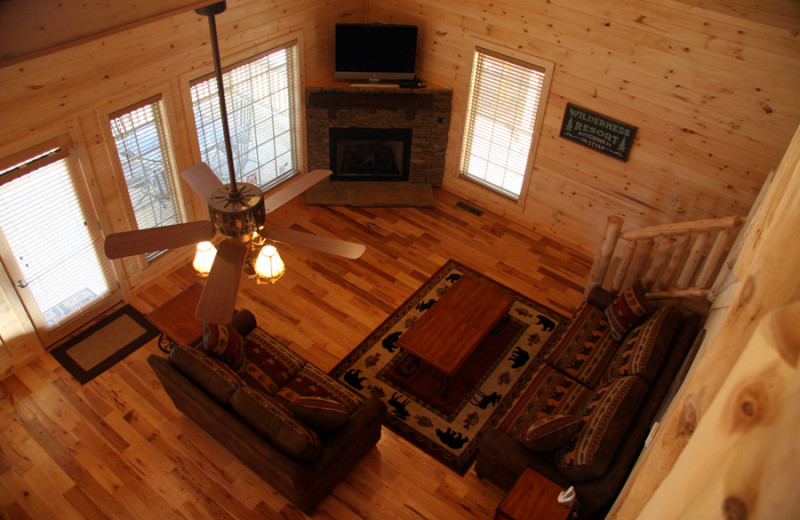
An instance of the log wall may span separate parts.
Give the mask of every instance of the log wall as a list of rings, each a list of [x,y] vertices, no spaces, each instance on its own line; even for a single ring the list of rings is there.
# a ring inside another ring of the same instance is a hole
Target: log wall
[[[646,449],[608,519],[742,518],[763,519],[795,519],[800,508],[800,496],[797,492],[800,412],[797,401],[800,387],[800,280],[797,275],[800,253],[797,231],[800,226],[800,134],[799,130],[778,168],[763,202],[753,216],[733,271],[739,280],[717,299],[706,327],[708,331],[686,380],[662,420],[650,448]]]
[[[607,216],[616,213],[631,227],[746,214],[768,172],[776,167],[800,119],[800,35],[800,6],[770,2],[759,16],[743,2],[701,2],[657,0],[647,2],[570,0],[529,1],[509,0],[468,4],[459,0],[370,0],[369,21],[419,24],[420,28],[420,77],[453,88],[454,93],[445,188],[480,202],[494,204],[513,217],[594,251],[599,246]],[[517,55],[542,58],[556,63],[530,187],[521,207],[459,178],[458,168],[473,47],[478,44]],[[567,102],[638,127],[638,133],[627,163],[558,137]],[[711,5],[712,11],[691,4]]]

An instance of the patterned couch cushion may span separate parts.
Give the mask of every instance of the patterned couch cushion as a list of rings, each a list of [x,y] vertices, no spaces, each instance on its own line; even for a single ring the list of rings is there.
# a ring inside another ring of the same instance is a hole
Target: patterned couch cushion
[[[245,363],[245,350],[243,338],[235,328],[231,325],[220,325],[203,322],[203,339],[201,343],[202,348],[208,353],[220,359],[235,371],[240,371]]]
[[[534,451],[549,451],[554,449],[563,444],[577,433],[581,428],[584,421],[582,417],[571,415],[552,414],[554,415],[547,415],[529,423],[520,430],[519,439],[520,443],[527,448]]]
[[[176,368],[217,401],[221,403],[227,403],[234,392],[243,382],[236,372],[219,359],[211,356],[198,348],[179,345],[175,345],[169,355],[169,360]]]
[[[680,321],[680,312],[672,306],[665,306],[659,308],[641,324],[633,328],[624,339],[613,360],[609,365],[604,381],[609,381],[621,376],[640,374],[648,384],[653,382],[667,353],[671,340]]]
[[[287,406],[303,397],[321,397],[330,398],[344,405],[350,414],[363,402],[365,398],[353,392],[314,365],[309,363],[303,366],[295,376],[276,392],[276,397],[282,398]]]
[[[648,389],[647,385],[640,376],[626,376],[614,380],[598,388],[585,405],[583,411],[584,425],[580,432],[561,448],[558,455],[558,468],[565,478],[575,482],[596,478],[604,474],[616,454],[618,446],[628,429]]]
[[[242,377],[246,384],[252,388],[262,391],[267,394],[273,395],[305,365],[306,361],[287,347],[261,329],[257,328],[250,332],[245,339],[246,362],[241,373]]]
[[[278,400],[252,388],[241,387],[231,397],[230,404],[238,415],[256,431],[263,436],[272,444],[289,456],[304,461],[313,461],[319,456],[322,450],[321,442],[313,430],[294,418],[291,414]]]
[[[638,323],[653,310],[653,306],[646,297],[641,281],[637,280],[627,289],[618,295],[612,304],[605,309],[605,313],[611,329],[612,337],[617,341],[621,341],[628,332]]]
[[[547,363],[587,386],[593,389],[600,381],[620,344],[612,337],[610,328],[604,312],[588,302],[583,302],[578,308],[569,323],[565,332],[546,357]]]
[[[289,408],[296,418],[318,431],[326,432],[333,431],[339,428],[349,419],[350,415],[346,406],[338,401],[328,397],[301,397],[292,402]]]
[[[592,395],[592,391],[577,381],[565,375],[549,365],[542,363],[531,378],[531,382],[524,392],[516,401],[497,428],[512,437],[517,438],[521,430],[528,424],[544,416],[557,414],[570,415],[581,409],[583,403]]]

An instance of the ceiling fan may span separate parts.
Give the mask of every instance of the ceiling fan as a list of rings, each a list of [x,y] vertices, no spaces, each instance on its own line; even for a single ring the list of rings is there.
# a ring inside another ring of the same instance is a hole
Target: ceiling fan
[[[206,163],[198,163],[182,171],[181,176],[200,198],[207,201],[210,216],[209,220],[110,234],[105,240],[104,248],[107,256],[113,259],[183,246],[211,240],[218,232],[226,237],[220,244],[201,295],[195,314],[202,321],[219,324],[229,323],[232,318],[241,275],[250,248],[257,236],[264,240],[297,245],[310,249],[351,259],[359,258],[366,249],[364,245],[279,227],[265,225],[266,214],[274,211],[331,174],[330,170],[313,170],[288,183],[278,193],[264,197],[258,186],[236,181],[214,16],[227,9],[224,1],[200,8],[194,12],[208,17],[230,181],[224,185]]]

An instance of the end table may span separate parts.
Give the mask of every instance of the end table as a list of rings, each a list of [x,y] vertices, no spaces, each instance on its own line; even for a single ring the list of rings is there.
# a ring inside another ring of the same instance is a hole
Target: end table
[[[571,508],[557,502],[557,498],[563,488],[530,468],[526,468],[517,480],[514,486],[506,496],[496,511],[495,520],[568,520],[572,512]]]
[[[202,322],[194,316],[204,286],[199,282],[194,282],[175,296],[145,316],[146,318],[162,332],[159,341],[159,346],[163,352],[169,352],[174,344],[193,345],[202,339]]]

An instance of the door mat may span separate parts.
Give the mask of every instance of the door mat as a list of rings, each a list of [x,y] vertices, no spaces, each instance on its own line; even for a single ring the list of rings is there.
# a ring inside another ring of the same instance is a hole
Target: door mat
[[[539,365],[542,355],[559,336],[566,318],[506,287],[516,297],[508,313],[449,380],[447,393],[443,393],[444,375],[420,361],[419,366],[410,371],[407,366],[409,356],[396,345],[397,340],[460,276],[469,273],[499,287],[503,286],[452,260],[443,267],[332,370],[331,375],[362,395],[378,397],[386,403],[388,410],[386,425],[397,433],[460,474],[465,473],[475,458],[478,442],[483,431],[496,426],[525,387],[532,368]]]
[[[130,305],[125,305],[51,351],[51,355],[74,377],[83,385],[117,363],[159,334],[159,330],[155,327],[140,313]]]

